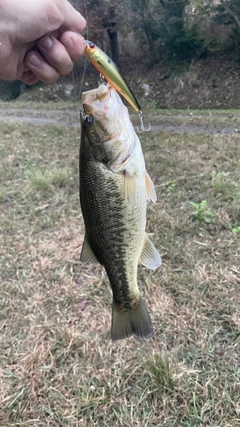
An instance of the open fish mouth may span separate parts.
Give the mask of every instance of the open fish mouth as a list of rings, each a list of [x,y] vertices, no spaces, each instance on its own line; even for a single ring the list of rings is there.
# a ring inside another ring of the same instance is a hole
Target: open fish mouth
[[[112,141],[112,138],[119,139],[120,135],[125,135],[125,138],[128,138],[129,130],[129,125],[125,124],[130,122],[127,108],[123,103],[117,91],[108,83],[107,85],[101,84],[98,88],[82,93],[83,108],[81,113],[82,121],[88,125],[94,124],[92,130],[100,135],[102,142]]]
[[[123,108],[126,109],[121,100],[118,94],[114,88],[110,84],[104,85],[106,84],[101,84],[98,88],[82,93],[83,111],[85,115],[91,115],[96,116],[100,118],[107,115],[112,114],[111,110],[114,111],[114,114],[118,114]]]
[[[82,98],[84,114],[87,115],[91,115],[98,114],[103,115],[107,108],[109,103],[110,92],[108,87],[109,86],[101,84],[97,89],[95,89],[85,92],[82,93]]]

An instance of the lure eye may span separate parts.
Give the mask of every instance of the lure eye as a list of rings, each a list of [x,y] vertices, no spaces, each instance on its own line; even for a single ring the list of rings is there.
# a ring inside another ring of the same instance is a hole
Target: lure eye
[[[94,120],[93,116],[89,115],[86,115],[84,120],[86,124],[90,124],[89,125],[93,123],[94,121]]]
[[[94,43],[91,42],[90,41],[89,46],[91,49],[95,48],[95,47]]]

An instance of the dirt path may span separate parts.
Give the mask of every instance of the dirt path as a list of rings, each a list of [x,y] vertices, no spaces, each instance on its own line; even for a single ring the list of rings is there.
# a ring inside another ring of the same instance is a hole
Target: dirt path
[[[20,108],[8,108],[6,109],[0,108],[0,120],[9,121],[17,121],[31,124],[42,125],[58,125],[79,127],[79,111],[67,110],[22,109]],[[216,124],[217,125],[207,124],[208,120],[206,117],[206,123],[198,125],[192,124],[180,124],[178,123],[174,124],[174,116],[179,120],[181,117],[178,113],[175,116],[171,113],[171,123],[169,123],[169,115],[164,115],[160,114],[158,123],[158,116],[154,115],[153,117],[146,118],[146,122],[148,120],[152,123],[150,132],[154,133],[160,130],[168,132],[177,132],[184,133],[203,134],[210,135],[215,134],[240,136],[240,130],[233,127]],[[135,114],[132,118],[134,125],[138,124],[138,118]],[[184,117],[181,118],[183,122],[186,121]]]

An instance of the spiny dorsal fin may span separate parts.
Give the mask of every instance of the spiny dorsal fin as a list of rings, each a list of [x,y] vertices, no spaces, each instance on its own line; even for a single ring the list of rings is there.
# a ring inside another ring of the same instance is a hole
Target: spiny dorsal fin
[[[150,269],[154,270],[160,266],[161,264],[161,258],[158,252],[151,241],[147,235],[148,234],[145,234],[144,241],[143,249],[139,261],[142,264],[146,267]]]
[[[151,201],[156,202],[157,198],[155,190],[154,185],[151,178],[150,177],[147,171],[146,172],[145,178],[146,188],[147,200],[153,200]]]
[[[84,240],[80,257],[80,261],[84,262],[89,263],[95,264],[99,262],[98,261],[93,252],[89,244],[86,234],[85,233]]]

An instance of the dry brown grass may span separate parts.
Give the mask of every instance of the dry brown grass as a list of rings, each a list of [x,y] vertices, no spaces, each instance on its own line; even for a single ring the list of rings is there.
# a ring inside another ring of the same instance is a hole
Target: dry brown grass
[[[149,172],[156,185],[158,200],[156,205],[149,204],[147,230],[163,258],[163,266],[154,273],[139,267],[139,284],[148,304],[155,328],[155,337],[147,342],[140,342],[133,338],[113,344],[110,340],[111,294],[103,269],[99,266],[87,266],[78,262],[84,232],[78,197],[78,140],[76,130],[53,126],[39,127],[11,122],[1,123],[0,134],[0,164],[1,172],[0,195],[1,236],[0,257],[1,262],[0,279],[0,425],[4,427],[108,426],[209,427],[240,427],[240,344],[239,337],[240,233],[230,230],[240,225],[239,172],[240,145],[237,137],[206,136],[186,134],[167,134],[145,135],[142,140]],[[211,223],[194,219],[189,201],[199,202],[207,200],[209,209],[215,214]]]

